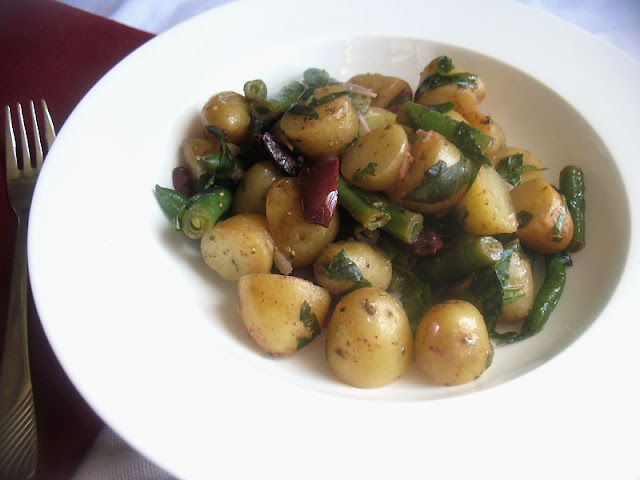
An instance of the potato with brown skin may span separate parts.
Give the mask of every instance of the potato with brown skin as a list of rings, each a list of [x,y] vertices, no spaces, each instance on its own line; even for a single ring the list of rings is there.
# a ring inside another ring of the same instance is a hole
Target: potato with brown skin
[[[483,317],[476,307],[464,300],[449,300],[433,306],[425,313],[416,332],[415,343],[416,366],[427,378],[430,383],[447,386],[464,384],[477,379],[486,369],[492,355],[493,350]]]
[[[516,232],[518,226],[516,212],[506,183],[498,173],[489,165],[482,165],[475,179],[465,194],[458,202],[456,206],[456,216],[466,232],[478,235],[493,235]]]
[[[361,288],[344,296],[336,306],[329,322],[326,349],[327,360],[332,371],[339,379],[350,385],[361,388],[375,388],[390,384],[404,374],[412,363],[413,355],[413,334],[405,312],[392,295],[380,289],[372,288]]]
[[[324,248],[334,240],[338,232],[339,222],[339,214],[337,210],[333,216],[328,227],[309,223],[304,219],[300,193],[294,177],[284,177],[276,180],[272,185],[267,195],[266,204],[266,215],[270,231],[276,248],[290,263],[293,268],[298,268],[310,265],[316,260]]]
[[[255,164],[250,167],[239,182],[238,187],[235,192],[233,200],[233,210],[234,214],[247,213],[266,214],[266,197],[271,186],[276,179],[282,177],[279,169],[272,161],[263,161]]]
[[[289,111],[285,112],[279,123],[279,127],[295,148],[308,155],[338,155],[358,134],[360,123],[357,111],[347,95],[342,95],[324,104],[313,108],[316,117],[295,114]],[[320,98],[329,94],[344,91],[340,86],[328,86],[314,90],[314,98]]]
[[[523,183],[511,191],[511,197],[520,222],[518,230],[518,237],[522,244],[540,253],[548,254],[560,252],[566,248],[572,239],[574,227],[571,214],[562,195],[544,180],[534,179]]]
[[[297,277],[272,274],[249,274],[241,277],[238,282],[239,312],[244,325],[250,336],[260,348],[270,355],[281,357],[293,354],[316,338],[328,317],[331,300],[330,293],[309,281]]]
[[[409,151],[410,146],[406,132],[400,125],[393,124],[377,128],[369,132],[359,139],[345,151],[342,157],[340,170],[345,180],[359,188],[370,191],[382,191],[391,188],[397,181],[400,169]]]
[[[201,239],[201,253],[207,266],[218,273],[227,280],[236,283],[241,276],[251,273],[270,273],[273,263],[274,243],[269,232],[266,219],[263,215],[251,214],[241,214],[229,218],[214,225]]]
[[[213,125],[221,130],[225,133],[227,141],[233,144],[242,145],[248,140],[249,132],[249,126],[251,115],[249,103],[244,96],[234,92],[228,91],[224,91],[212,96],[205,104],[202,110],[201,117],[203,126]]]
[[[314,264],[314,271],[317,282],[332,294],[339,294],[347,291],[354,287],[356,281],[337,278],[332,278],[326,269],[342,251],[350,261],[354,263],[362,275],[373,287],[386,290],[390,284],[392,273],[391,261],[384,251],[378,248],[359,241],[347,240],[328,245],[322,252]]]

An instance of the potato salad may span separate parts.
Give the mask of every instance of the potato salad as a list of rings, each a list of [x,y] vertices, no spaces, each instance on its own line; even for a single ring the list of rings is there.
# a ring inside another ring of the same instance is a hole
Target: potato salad
[[[481,106],[488,89],[479,75],[455,66],[451,58],[442,55],[427,63],[418,79],[402,79],[376,72],[336,80],[325,69],[309,68],[298,79],[271,93],[262,79],[246,81],[242,92],[217,92],[201,107],[202,133],[183,140],[181,161],[172,172],[173,186],[156,185],[155,196],[176,231],[199,243],[203,261],[215,274],[237,285],[239,319],[258,348],[274,358],[292,355],[314,341],[325,341],[326,361],[337,379],[357,388],[388,386],[413,367],[421,372],[425,385],[458,385],[475,381],[490,367],[496,344],[522,341],[541,331],[560,300],[572,254],[585,247],[585,190],[583,172],[578,166],[567,165],[555,179],[548,178],[543,158],[508,142],[502,126]],[[537,263],[545,271],[534,284],[533,265]]]

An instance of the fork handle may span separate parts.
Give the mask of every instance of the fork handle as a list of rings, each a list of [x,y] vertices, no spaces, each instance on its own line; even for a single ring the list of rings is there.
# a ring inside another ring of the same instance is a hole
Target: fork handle
[[[29,364],[28,337],[27,328],[27,309],[28,277],[26,249],[28,213],[22,212],[18,217],[18,227],[15,248],[9,298],[9,305],[4,346],[0,363],[0,422],[4,419],[15,404],[31,392],[31,378]]]

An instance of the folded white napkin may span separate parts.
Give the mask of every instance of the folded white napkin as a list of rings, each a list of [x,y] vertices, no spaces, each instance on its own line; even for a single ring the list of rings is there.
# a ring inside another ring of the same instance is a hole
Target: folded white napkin
[[[517,0],[522,3],[542,9],[579,26],[606,41],[640,61],[640,0]],[[59,0],[65,3],[139,29],[157,34],[197,14],[233,0]],[[72,480],[170,480],[175,478],[152,463],[132,449],[116,433],[106,426],[95,442],[86,458],[75,474]]]

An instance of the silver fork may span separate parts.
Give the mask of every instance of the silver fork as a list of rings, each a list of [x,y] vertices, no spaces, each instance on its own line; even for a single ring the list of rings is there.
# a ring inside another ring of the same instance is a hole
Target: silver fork
[[[18,228],[15,246],[7,322],[5,333],[5,342],[0,363],[0,480],[20,480],[30,478],[35,471],[37,460],[37,433],[30,372],[28,347],[27,314],[28,276],[26,258],[26,248],[28,217],[35,183],[44,159],[44,155],[34,102],[29,104],[32,127],[35,165],[33,167],[21,104],[17,104],[18,129],[21,155],[18,154],[9,105],[5,107],[6,167],[7,187],[10,203],[18,218]],[[43,99],[42,105],[47,150],[55,138],[55,132],[46,103]]]

